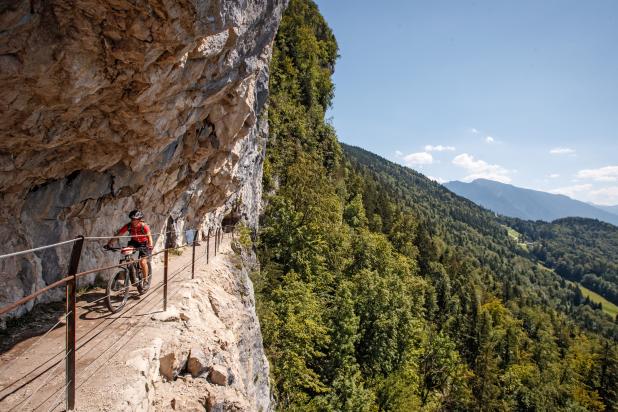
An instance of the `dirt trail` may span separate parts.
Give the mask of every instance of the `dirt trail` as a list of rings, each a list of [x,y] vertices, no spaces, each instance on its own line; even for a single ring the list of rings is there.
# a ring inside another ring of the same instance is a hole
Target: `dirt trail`
[[[110,315],[103,301],[104,290],[97,288],[81,295],[78,302],[76,400],[77,410],[107,410],[105,395],[96,394],[96,388],[106,384],[120,373],[128,354],[145,341],[160,333],[151,317],[163,312],[163,265],[159,264],[153,271],[153,283],[148,293],[140,297],[133,287],[128,303],[120,313]],[[52,410],[59,411],[65,410],[65,331],[64,322],[59,322],[55,329],[46,334],[25,339],[0,355],[0,411]],[[191,281],[191,248],[186,247],[181,256],[170,255],[170,262],[168,274],[168,308],[172,307],[183,285]],[[196,248],[195,278],[213,275],[224,264],[230,251],[230,238],[226,233],[216,258],[214,254],[214,240],[210,241],[209,265],[206,264],[206,241]],[[110,399],[125,395],[122,387],[118,387],[116,393],[109,393]],[[64,318],[58,315],[55,320]]]

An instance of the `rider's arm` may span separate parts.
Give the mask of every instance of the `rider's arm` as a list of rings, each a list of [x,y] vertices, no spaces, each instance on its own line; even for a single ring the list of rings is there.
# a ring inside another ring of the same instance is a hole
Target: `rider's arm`
[[[148,225],[145,225],[145,230],[149,240],[148,241],[148,247],[151,249],[153,249],[154,245],[151,231]]]
[[[128,225],[124,225],[115,233],[114,237],[109,240],[107,244],[108,246],[112,246],[111,245],[118,237],[119,236],[128,231]]]

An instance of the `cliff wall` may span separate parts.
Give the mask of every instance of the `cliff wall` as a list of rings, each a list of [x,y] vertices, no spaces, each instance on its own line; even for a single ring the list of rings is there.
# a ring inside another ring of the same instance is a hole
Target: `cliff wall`
[[[181,235],[173,240],[181,242],[183,229],[197,227],[205,229],[219,225],[223,216],[232,211],[255,226],[261,194],[261,176],[267,126],[264,108],[268,92],[268,69],[272,44],[285,4],[285,0],[141,0],[68,0],[34,1],[1,2],[0,16],[0,254],[57,242],[82,234],[89,236],[108,235],[127,221],[126,215],[131,209],[141,208],[154,231],[178,230]],[[67,269],[70,245],[0,261],[0,307],[58,279]],[[101,242],[86,242],[80,269],[112,263],[112,257],[102,254]],[[59,299],[63,292],[58,289],[42,299]],[[163,247],[164,239],[160,235],[156,247]],[[32,305],[23,307],[12,315],[21,314]]]

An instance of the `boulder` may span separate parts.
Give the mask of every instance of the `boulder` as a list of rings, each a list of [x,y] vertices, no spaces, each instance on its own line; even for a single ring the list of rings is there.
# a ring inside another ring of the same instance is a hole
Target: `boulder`
[[[215,365],[211,368],[209,376],[210,382],[217,385],[226,386],[228,383],[228,372],[227,368],[221,365]]]
[[[186,367],[189,353],[189,350],[184,348],[176,341],[171,341],[164,344],[161,349],[161,354],[159,360],[159,372],[166,380],[171,381],[175,379]]]
[[[203,374],[209,370],[211,366],[212,362],[212,356],[208,356],[200,347],[195,346],[191,348],[191,349],[187,365],[187,369],[191,376],[195,378]]]

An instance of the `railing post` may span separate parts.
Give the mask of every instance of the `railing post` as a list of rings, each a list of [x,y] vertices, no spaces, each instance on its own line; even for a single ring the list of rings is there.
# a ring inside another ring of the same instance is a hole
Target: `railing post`
[[[210,235],[210,231],[211,229],[209,227],[207,234],[207,239],[206,256],[206,262],[208,265],[209,261],[209,251]]]
[[[217,253],[220,253],[220,228],[218,228],[217,231]]]
[[[218,233],[218,229],[215,229],[214,240],[214,256],[216,256],[217,252],[217,245]]]
[[[168,274],[168,253],[169,245],[166,238],[164,253],[164,278],[163,283],[164,281],[163,294],[163,310],[166,311],[167,309],[167,298]]]
[[[199,233],[200,232],[196,229],[195,229],[193,238],[192,253],[192,258],[191,275],[191,279],[194,279],[195,269],[195,259],[196,245],[197,237]]]
[[[75,382],[76,372],[76,301],[77,281],[74,275],[77,273],[84,241],[84,237],[80,235],[73,244],[68,273],[68,276],[73,278],[67,283],[66,290],[66,308],[65,312],[66,320],[66,337],[65,352],[66,356],[65,367],[65,375],[67,410],[71,411],[75,409],[75,390],[76,386]]]

